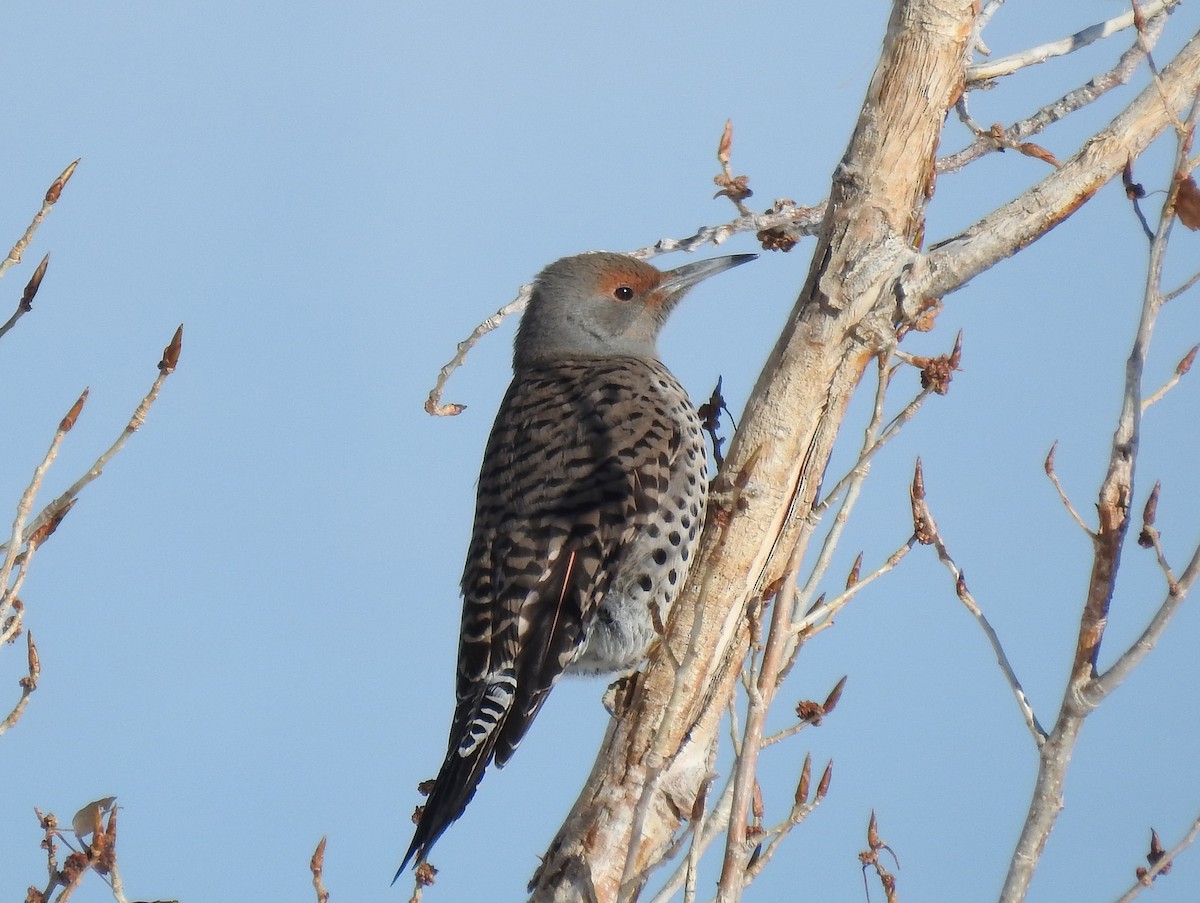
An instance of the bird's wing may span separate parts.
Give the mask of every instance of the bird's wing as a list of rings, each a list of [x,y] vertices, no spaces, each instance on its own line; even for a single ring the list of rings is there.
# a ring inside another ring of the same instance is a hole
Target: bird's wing
[[[640,360],[560,364],[524,373],[514,381],[501,406],[487,446],[479,480],[475,524],[462,581],[464,601],[457,674],[457,704],[446,758],[406,859],[419,849],[423,859],[432,843],[465,808],[492,758],[502,766],[519,744],[547,694],[577,652],[625,547],[666,494],[680,442],[678,426],[657,386],[661,368]]]

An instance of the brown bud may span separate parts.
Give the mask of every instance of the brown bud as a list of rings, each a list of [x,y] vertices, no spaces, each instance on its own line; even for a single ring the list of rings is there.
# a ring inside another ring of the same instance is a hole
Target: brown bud
[[[847,577],[846,585],[846,589],[849,589],[859,582],[860,573],[863,560],[863,553],[860,551],[854,562],[850,571]]]
[[[49,254],[46,254],[38,265],[24,289],[20,302],[20,308],[24,311],[29,311],[32,307],[32,302],[38,291],[41,283],[47,270],[49,258]]]
[[[75,424],[86,402],[90,391],[90,387],[86,387],[67,413],[60,422],[59,430],[65,433],[70,431]]]
[[[913,478],[910,493],[912,498],[916,500],[924,500],[926,496],[923,475],[923,465],[920,457],[917,457],[915,465]]]
[[[1044,468],[1045,472],[1048,476],[1052,476],[1054,472],[1055,457],[1057,445],[1057,440],[1055,440],[1048,453],[1044,462]]]
[[[1157,506],[1159,500],[1161,488],[1161,481],[1155,483],[1145,505],[1143,515],[1143,522],[1148,526],[1153,526],[1155,522]]]
[[[1166,854],[1159,837],[1156,832],[1152,827],[1151,836],[1150,849],[1146,857],[1149,864],[1152,868],[1158,864]],[[1165,874],[1169,873],[1171,866],[1169,862],[1160,869],[1158,874]]]
[[[176,368],[181,350],[183,325],[181,324],[175,332],[169,344],[164,350],[162,358],[158,365],[158,369],[167,374],[172,373]]]
[[[27,632],[27,662],[28,676],[26,679],[30,681],[31,689],[35,689],[40,673],[40,657],[31,632]]]
[[[45,198],[45,203],[51,205],[57,202],[61,194],[63,189],[73,174],[80,161],[76,159],[56,178],[47,191]]]
[[[824,712],[828,714],[832,712],[839,701],[847,681],[847,676],[843,676],[836,684],[827,697],[823,705]]]
[[[796,805],[803,805],[807,803],[811,777],[811,753],[806,753],[800,778],[795,792],[794,799]]]
[[[815,799],[818,801],[822,800],[828,792],[832,776],[832,759],[827,764],[817,788]]]
[[[1192,347],[1180,362],[1176,365],[1175,373],[1180,376],[1187,374],[1191,368],[1200,349],[1200,344]]]
[[[953,370],[959,370],[962,356],[963,338],[963,331],[960,329],[956,335],[955,343],[949,356],[948,361]]]
[[[719,143],[717,157],[723,167],[729,166],[730,158],[733,128],[731,119],[726,121]]]

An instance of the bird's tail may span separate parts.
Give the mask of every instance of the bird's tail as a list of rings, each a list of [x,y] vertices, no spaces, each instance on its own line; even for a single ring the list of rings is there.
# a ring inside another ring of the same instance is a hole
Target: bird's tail
[[[482,694],[473,703],[460,704],[450,736],[450,745],[434,785],[421,812],[413,838],[393,879],[393,884],[415,855],[417,863],[425,861],[432,846],[455,820],[460,817],[473,797],[487,767],[493,760],[497,744],[514,699],[515,679],[510,669],[492,676]]]

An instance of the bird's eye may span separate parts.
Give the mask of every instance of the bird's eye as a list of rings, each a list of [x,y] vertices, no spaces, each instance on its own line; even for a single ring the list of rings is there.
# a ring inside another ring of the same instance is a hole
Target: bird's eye
[[[626,285],[622,285],[615,289],[614,294],[613,292],[615,298],[621,301],[630,301],[634,296],[634,292],[632,288]]]

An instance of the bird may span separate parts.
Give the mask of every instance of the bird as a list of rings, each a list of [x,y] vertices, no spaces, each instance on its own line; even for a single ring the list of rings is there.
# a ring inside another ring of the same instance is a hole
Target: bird
[[[537,275],[514,342],[513,376],[487,441],[478,480],[474,524],[461,581],[463,605],[456,675],[456,701],[445,758],[425,804],[415,812],[416,830],[393,883],[410,863],[425,863],[433,845],[465,810],[490,763],[502,768],[509,761],[557,681],[566,673],[589,675],[628,672],[644,662],[688,573],[702,524],[708,481],[705,441],[699,417],[684,388],[660,360],[655,340],[686,291],[704,279],[757,257],[751,253],[704,259],[664,271],[626,254],[594,252],[559,259]]]

